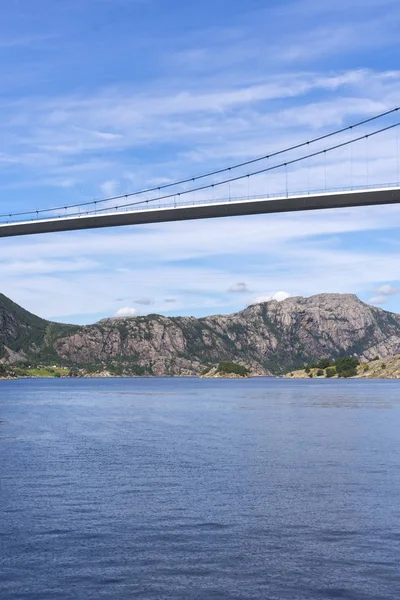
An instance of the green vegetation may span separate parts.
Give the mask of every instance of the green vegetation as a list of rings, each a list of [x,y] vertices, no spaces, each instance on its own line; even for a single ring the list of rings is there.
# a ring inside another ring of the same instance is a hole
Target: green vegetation
[[[320,377],[324,376],[330,378],[335,376],[347,378],[357,375],[357,368],[360,364],[358,358],[350,356],[338,357],[332,362],[327,358],[323,358],[318,361],[305,366],[304,369],[305,373],[311,377],[315,376]]]
[[[323,370],[331,366],[330,359],[328,358],[322,358],[319,362],[317,366],[318,368]]]
[[[210,366],[206,367],[201,373],[201,376],[203,376],[210,372],[210,371],[212,367]]]
[[[59,378],[64,377],[75,378],[87,376],[95,376],[107,372],[112,376],[139,376],[150,375],[151,373],[136,363],[122,362],[115,361],[108,363],[82,366],[78,365],[66,366],[57,366],[37,365],[21,362],[14,365],[0,365],[0,378],[10,377],[27,378],[52,378],[50,377]]]
[[[341,358],[337,358],[334,363],[336,370],[338,376],[347,378],[348,377],[354,377],[357,373],[357,366],[360,364],[358,359],[350,356],[346,356]]]
[[[74,378],[83,376],[82,375],[82,373],[76,369],[74,368],[70,368],[68,372],[68,377]]]
[[[53,351],[52,347],[57,340],[79,332],[82,328],[76,325],[71,325],[60,323],[49,322],[47,325],[43,342],[44,346],[44,351]]]
[[[324,370],[329,367],[331,366],[331,362],[329,358],[323,358],[316,362],[312,363],[306,366],[306,369],[320,369]]]
[[[9,368],[2,364],[0,364],[0,377],[2,378],[10,376],[10,370]]]
[[[369,363],[360,363],[357,357],[346,356],[338,358],[332,362],[331,366],[324,370],[315,368],[309,365],[302,370],[287,372],[286,377],[319,377],[324,376],[327,378],[337,377],[344,378],[352,377],[371,378],[400,378],[400,353],[399,355],[388,357],[384,360],[380,359],[378,361],[371,359]]]
[[[120,364],[111,364],[109,368],[109,372],[114,376],[119,377],[124,375],[124,369],[122,365]]]
[[[45,378],[58,377],[64,377],[68,376],[68,369],[63,367],[59,367],[39,366],[29,366],[27,367],[18,365],[13,368],[16,377],[41,377]]]
[[[43,364],[50,364],[60,360],[52,345],[56,339],[69,335],[75,332],[80,327],[66,324],[51,323],[32,314],[10,300],[2,294],[0,294],[0,358],[4,357],[8,358],[9,354],[7,348],[20,355],[21,358],[26,357],[28,364],[35,364],[39,361]]]
[[[145,368],[137,363],[132,357],[122,357],[113,360],[95,363],[79,364],[74,364],[70,367],[72,371],[77,371],[84,375],[95,377],[107,371],[111,376],[120,377],[145,376],[149,376],[153,374],[151,368],[152,367]]]
[[[15,365],[0,365],[0,378],[31,378],[29,377],[37,378],[41,377],[48,378],[53,377],[58,378],[63,377],[67,377],[69,373],[67,368],[54,366],[45,366],[41,365],[37,366],[32,366],[28,364],[18,363]]]
[[[224,361],[219,363],[217,370],[217,373],[222,374],[235,374],[244,377],[248,376],[250,372],[247,368],[241,365],[228,361]]]

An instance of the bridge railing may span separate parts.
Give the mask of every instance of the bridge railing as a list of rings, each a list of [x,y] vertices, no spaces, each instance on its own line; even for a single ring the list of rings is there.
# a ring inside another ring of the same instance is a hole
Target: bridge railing
[[[103,215],[118,213],[135,212],[153,210],[158,210],[201,205],[215,205],[227,203],[240,202],[259,200],[275,200],[281,198],[287,198],[303,196],[328,196],[335,193],[383,189],[400,189],[400,182],[391,182],[389,183],[371,184],[367,186],[337,186],[328,190],[324,188],[316,188],[305,190],[290,190],[287,194],[277,193],[258,194],[235,196],[230,196],[214,198],[205,198],[159,203],[153,201],[148,203],[145,202],[134,207],[110,207],[109,211],[103,209],[97,213],[92,211],[82,211],[73,215],[68,214],[48,216],[44,218],[19,219],[0,220],[0,224],[8,224],[24,222],[32,222],[50,220],[56,220],[80,217],[85,217],[89,215],[95,216],[96,214]]]

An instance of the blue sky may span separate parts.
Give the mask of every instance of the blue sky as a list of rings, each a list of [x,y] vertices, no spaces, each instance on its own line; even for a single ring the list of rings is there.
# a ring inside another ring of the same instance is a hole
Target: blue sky
[[[225,0],[196,3],[154,0],[22,0],[3,7],[0,29],[0,189],[1,213],[90,200],[165,182],[248,159],[324,133],[400,104],[399,36],[400,6],[397,0],[341,0],[247,1]],[[327,292],[348,292],[400,313],[400,211],[397,206],[191,222],[38,236],[1,240],[0,265],[1,291],[37,315],[69,322],[86,323],[111,315],[156,312],[168,315],[230,313],[260,299]],[[399,135],[392,133],[355,149],[351,164],[354,183],[365,184],[365,154],[369,152],[369,183],[385,183],[397,180]],[[333,156],[327,168],[328,187],[349,184],[349,152]],[[323,165],[316,160],[307,173],[299,168],[290,173],[291,186],[322,185]],[[263,193],[283,180],[261,178],[253,184],[252,193]]]

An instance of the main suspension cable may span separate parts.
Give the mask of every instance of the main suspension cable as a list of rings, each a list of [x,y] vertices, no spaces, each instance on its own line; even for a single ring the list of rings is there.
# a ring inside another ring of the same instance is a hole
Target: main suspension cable
[[[164,190],[200,180],[225,173],[288,153],[351,130],[397,112],[400,110],[400,106],[396,107],[350,125],[312,139],[277,151],[226,167],[195,176],[176,181],[158,186],[138,190],[130,193],[112,196],[98,200],[94,200],[49,208],[28,211],[12,212],[0,214],[0,218],[32,215],[36,215],[70,209],[102,204],[108,202],[116,201],[142,195],[146,193],[160,192]],[[212,185],[221,185],[228,182],[235,181],[243,177],[240,177],[227,180],[221,183],[217,182]],[[195,191],[205,189],[212,186],[210,185],[195,188]],[[254,173],[254,174],[266,172],[273,169],[265,169]],[[162,199],[171,197],[169,194],[158,199]],[[104,209],[95,210],[89,212],[102,212]],[[293,161],[288,161],[282,165],[289,164],[293,164]],[[174,195],[184,194],[184,191]],[[319,153],[310,155],[315,157]]]
[[[177,196],[180,197],[192,193],[228,184],[254,176],[269,172],[274,170],[301,162],[305,160],[331,152],[335,150],[372,137],[400,126],[400,121],[398,122],[364,135],[351,139],[321,150],[262,169],[210,184],[205,185],[190,189],[144,200],[118,205],[112,208],[121,209],[146,204],[160,200],[170,199]],[[110,207],[89,211],[82,213],[73,213],[68,215],[68,217],[81,216],[95,214],[102,212],[111,211]]]

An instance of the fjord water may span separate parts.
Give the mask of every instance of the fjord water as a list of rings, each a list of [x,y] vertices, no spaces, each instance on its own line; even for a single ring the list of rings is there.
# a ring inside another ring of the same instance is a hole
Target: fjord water
[[[33,380],[0,381],[0,503],[1,507],[0,600],[161,599],[317,599],[394,600],[400,589],[400,381],[344,380],[298,381],[257,378],[246,380],[153,379]]]

